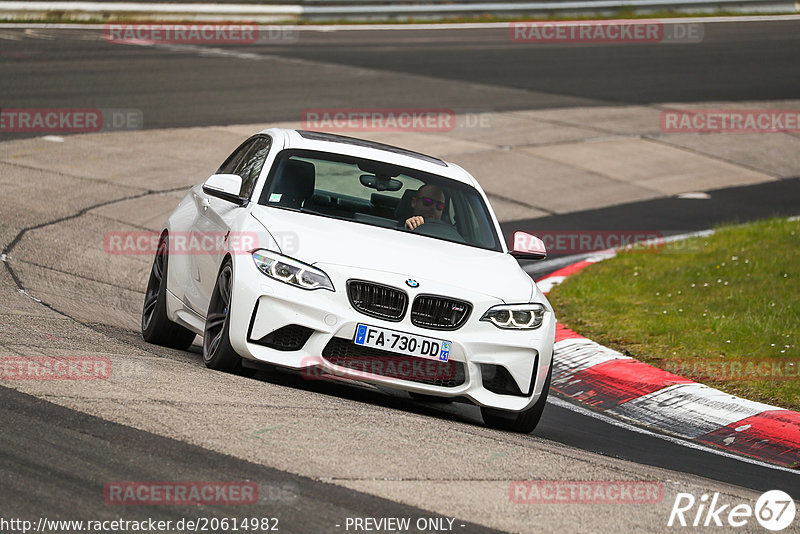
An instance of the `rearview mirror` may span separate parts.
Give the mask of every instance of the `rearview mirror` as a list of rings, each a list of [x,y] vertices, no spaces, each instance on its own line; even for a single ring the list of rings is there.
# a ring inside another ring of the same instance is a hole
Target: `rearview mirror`
[[[231,202],[240,206],[245,206],[249,202],[247,198],[239,195],[242,184],[242,178],[234,174],[215,174],[206,180],[202,188],[205,193],[212,196]]]
[[[365,174],[360,176],[360,181],[363,186],[378,190],[379,191],[397,191],[401,189],[403,184],[400,180],[390,178],[386,176]]]
[[[401,172],[400,168],[388,163],[369,160],[360,160],[357,164],[360,170],[368,174],[390,177],[398,176]]]
[[[531,234],[524,232],[518,231],[513,234],[513,245],[510,252],[513,257],[522,260],[539,260],[547,258],[546,247],[541,239]]]

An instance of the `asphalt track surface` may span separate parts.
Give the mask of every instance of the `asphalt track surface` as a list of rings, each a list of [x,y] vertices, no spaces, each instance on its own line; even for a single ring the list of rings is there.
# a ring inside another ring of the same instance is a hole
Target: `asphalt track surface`
[[[710,229],[716,225],[741,223],[771,217],[789,217],[797,215],[800,210],[797,200],[800,196],[800,178],[792,178],[779,181],[754,185],[724,188],[709,193],[710,198],[702,199],[667,197],[597,209],[501,223],[504,234],[510,235],[515,231],[570,230],[627,230],[633,227],[658,229],[665,236]],[[540,275],[549,274],[545,269]]]
[[[128,520],[173,520],[177,517],[243,518],[242,506],[207,506],[187,505],[170,507],[146,505],[120,510],[120,506],[103,502],[104,486],[111,481],[136,480],[164,480],[167,472],[171,480],[248,480],[259,485],[259,503],[247,507],[246,517],[275,518],[280,531],[301,533],[327,531],[344,524],[347,517],[411,517],[412,521],[431,516],[429,512],[241,460],[63,408],[7,388],[0,388],[0,419],[7,430],[0,441],[3,477],[3,515],[30,518],[40,517],[43,512],[41,499],[31,499],[32,495],[47,496],[47,519],[83,517],[102,520],[113,520],[123,516]],[[487,529],[463,522],[458,523],[460,532],[483,532]]]
[[[508,28],[489,29],[321,32],[311,30],[275,32],[262,43],[220,46],[213,49],[179,45],[156,51],[151,47],[124,46],[103,41],[101,31],[28,29],[25,39],[13,40],[23,30],[1,30],[0,53],[2,107],[57,107],[136,108],[143,112],[146,128],[297,121],[306,108],[407,107],[447,108],[459,111],[493,111],[634,103],[768,100],[797,98],[800,86],[800,21],[705,24],[701,43],[589,45],[585,44],[538,44],[510,42]],[[336,64],[367,68],[362,74],[335,68]],[[430,79],[465,82],[430,88]],[[417,76],[418,82],[396,76],[400,74]],[[298,62],[279,61],[275,58],[292,58]]]
[[[37,38],[0,40],[0,86],[3,107],[89,107],[142,109],[148,128],[296,120],[306,107],[410,107],[424,99],[427,107],[445,107],[463,110],[504,110],[672,101],[737,100],[771,100],[797,97],[800,86],[800,30],[798,22],[708,25],[703,43],[697,45],[531,46],[508,43],[506,30],[491,30],[324,33],[301,32],[297,43],[225,47],[238,53],[265,54],[258,64],[235,57],[201,57],[191,51],[175,54],[149,47],[118,46],[85,37],[84,31],[38,31]],[[286,530],[308,531],[330,527],[331,522],[348,515],[432,515],[427,512],[335,486],[292,475],[78,413],[1,387],[0,419],[6,431],[2,432],[2,514],[42,515],[42,502],[53,503],[53,517],[76,512],[117,515],[119,511],[95,506],[98,488],[107,480],[143,479],[143,473],[198,479],[231,479],[238,473],[266,484],[289,484],[292,503],[266,503],[264,511],[286,513]],[[551,404],[533,436],[589,451],[761,491],[778,487],[796,495],[800,492],[799,475],[737,460],[642,434]],[[718,191],[711,204],[682,199],[665,199],[505,224],[505,230],[536,227],[599,229],[646,227],[646,220],[673,220],[675,231],[707,228],[717,223],[780,214],[795,215],[800,179]],[[355,402],[448,420],[480,422],[459,406],[440,408],[350,387],[290,382],[289,386]],[[336,64],[466,82],[463,88],[432,94],[407,86],[394,86],[381,77],[336,78]],[[132,344],[141,344],[134,332],[110,332],[114,337]],[[186,510],[153,510],[144,515],[186,516]],[[300,63],[271,62],[270,55],[301,59]],[[215,509],[204,515],[223,514],[226,510]],[[64,462],[65,454],[82,460]],[[256,380],[275,380],[259,375]]]

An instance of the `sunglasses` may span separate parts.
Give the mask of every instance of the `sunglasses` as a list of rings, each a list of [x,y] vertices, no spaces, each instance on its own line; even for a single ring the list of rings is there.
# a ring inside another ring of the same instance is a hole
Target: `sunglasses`
[[[426,197],[418,197],[422,201],[423,206],[429,207],[435,204],[436,209],[440,211],[444,209],[444,202],[438,201],[434,199]]]

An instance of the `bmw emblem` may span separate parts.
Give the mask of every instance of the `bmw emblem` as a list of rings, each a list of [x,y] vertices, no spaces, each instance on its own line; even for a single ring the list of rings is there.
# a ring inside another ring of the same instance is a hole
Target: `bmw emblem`
[[[407,279],[405,283],[410,287],[415,288],[419,286],[419,284],[416,280],[412,279]]]

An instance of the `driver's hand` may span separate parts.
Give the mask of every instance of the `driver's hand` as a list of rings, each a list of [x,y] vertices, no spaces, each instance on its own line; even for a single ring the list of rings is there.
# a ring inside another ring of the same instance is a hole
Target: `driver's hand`
[[[412,216],[405,221],[405,226],[412,230],[412,231],[425,222],[423,216]]]

